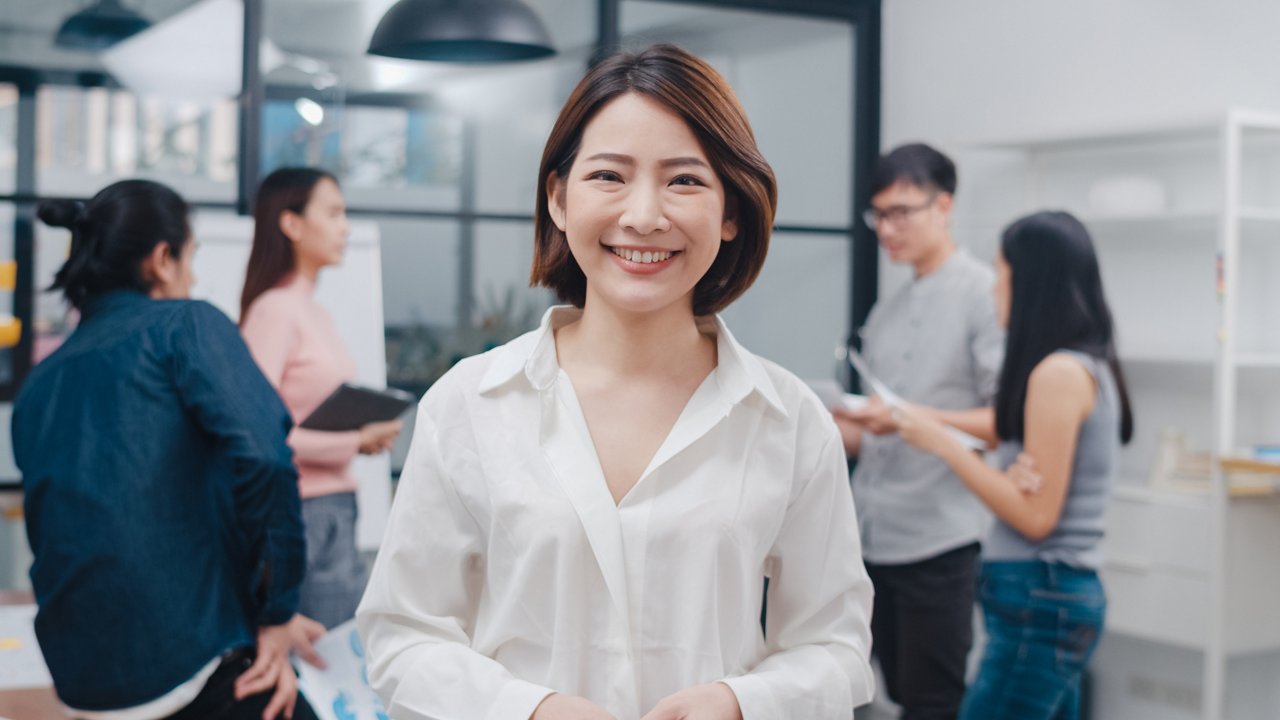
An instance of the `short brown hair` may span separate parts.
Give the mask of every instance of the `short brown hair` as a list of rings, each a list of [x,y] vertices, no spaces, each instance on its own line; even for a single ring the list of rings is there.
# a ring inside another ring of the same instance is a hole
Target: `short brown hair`
[[[736,222],[737,234],[733,242],[723,243],[713,265],[694,288],[693,309],[696,316],[719,312],[749,288],[763,267],[777,203],[775,174],[759,150],[745,112],[726,80],[706,62],[671,44],[658,44],[638,52],[613,54],[586,73],[564,105],[546,143],[539,170],[535,222],[535,248],[530,285],[551,287],[561,299],[582,308],[586,295],[586,277],[572,255],[566,237],[549,216],[547,183],[552,172],[566,179],[577,155],[585,127],[605,104],[627,93],[637,93],[662,104],[687,122],[725,188],[726,212]]]

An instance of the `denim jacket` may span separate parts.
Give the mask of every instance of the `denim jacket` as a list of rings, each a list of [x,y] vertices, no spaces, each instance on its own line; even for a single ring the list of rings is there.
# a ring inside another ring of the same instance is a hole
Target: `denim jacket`
[[[134,291],[115,291],[96,298],[86,306],[80,326],[61,348],[32,370],[15,403],[12,432],[16,460],[23,477],[25,517],[34,560],[30,573],[37,602],[36,635],[61,700],[72,707],[96,711],[131,707],[164,695],[228,649],[254,644],[257,626],[286,622],[295,612],[306,559],[296,475],[286,437],[292,423],[281,401],[256,366],[233,323],[211,304],[187,300],[154,300]]]

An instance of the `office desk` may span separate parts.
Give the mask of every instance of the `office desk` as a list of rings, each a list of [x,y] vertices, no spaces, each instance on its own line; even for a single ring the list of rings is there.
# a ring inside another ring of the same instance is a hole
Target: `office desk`
[[[51,686],[12,690],[0,690],[0,718],[8,718],[12,720],[65,720]],[[0,591],[0,605],[18,605],[33,603],[34,599],[30,592],[22,591]]]

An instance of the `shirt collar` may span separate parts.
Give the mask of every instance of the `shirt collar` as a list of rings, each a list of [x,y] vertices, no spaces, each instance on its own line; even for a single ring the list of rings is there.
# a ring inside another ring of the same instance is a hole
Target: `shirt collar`
[[[560,368],[557,360],[553,331],[578,319],[583,311],[575,307],[562,305],[550,308],[544,315],[537,329],[520,337],[493,351],[494,356],[478,388],[481,394],[486,394],[520,377],[524,378],[532,388],[540,391],[554,387]],[[718,362],[715,372],[718,383],[728,400],[735,403],[755,392],[785,416],[787,411],[763,363],[738,343],[719,315],[696,318],[700,332],[715,336],[717,340]]]
[[[134,289],[117,289],[89,298],[83,305],[81,309],[81,315],[83,319],[109,312],[116,308],[133,306],[137,304],[150,301],[150,297],[142,292]]]
[[[957,246],[944,262],[932,272],[921,278],[913,278],[911,285],[918,287],[930,285],[936,278],[946,276],[955,268],[966,261],[962,258],[967,258],[969,254],[964,247]]]

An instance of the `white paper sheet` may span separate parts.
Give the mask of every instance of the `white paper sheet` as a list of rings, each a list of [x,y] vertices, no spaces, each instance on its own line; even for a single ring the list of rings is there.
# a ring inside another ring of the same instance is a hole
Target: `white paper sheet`
[[[364,654],[353,619],[332,629],[314,645],[328,666],[323,671],[300,660],[296,662],[299,673],[299,687],[321,720],[389,720],[381,701],[368,685]]]
[[[850,347],[847,354],[848,361],[874,393],[879,396],[889,407],[897,407],[905,404],[902,398],[891,390],[888,386],[872,373],[864,358]],[[987,444],[982,440],[951,426],[945,426],[950,435],[964,446],[972,450],[987,451]]]

